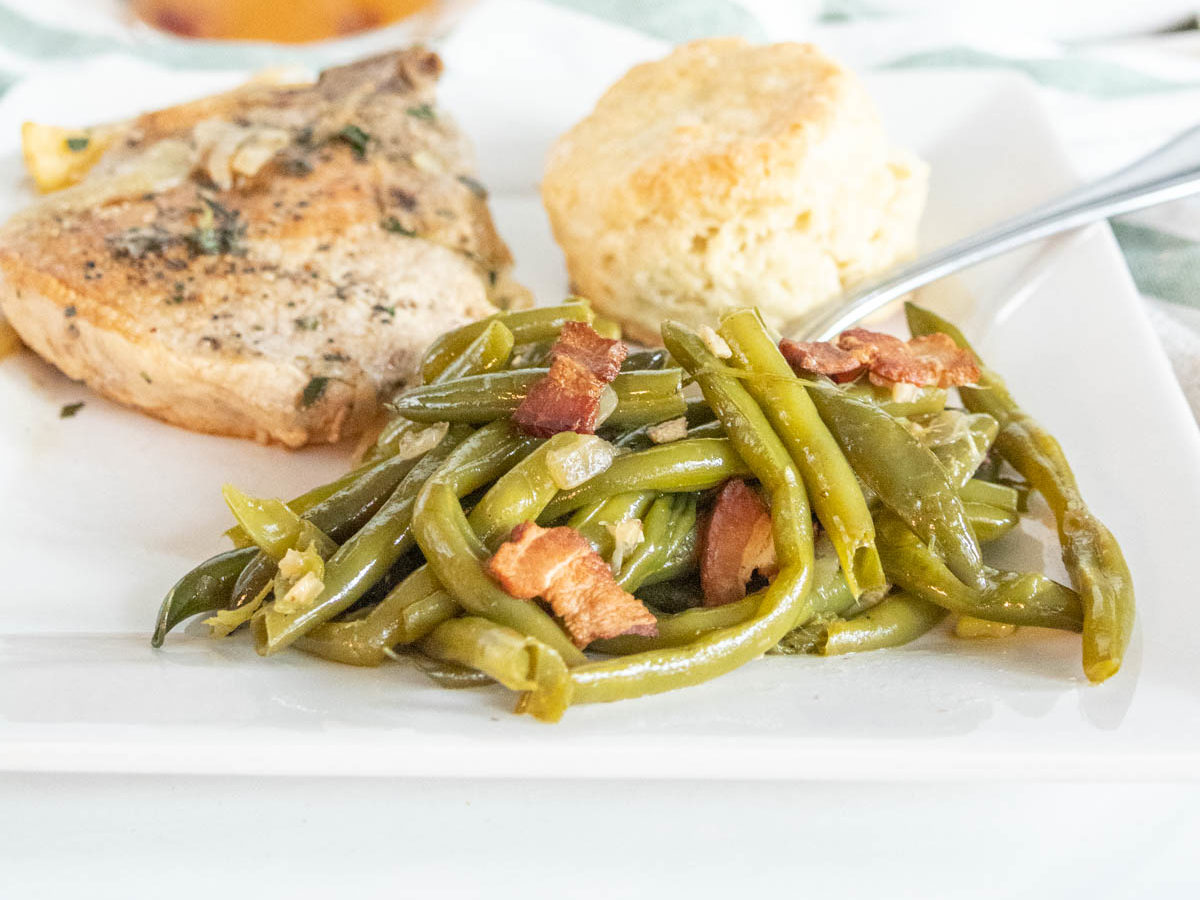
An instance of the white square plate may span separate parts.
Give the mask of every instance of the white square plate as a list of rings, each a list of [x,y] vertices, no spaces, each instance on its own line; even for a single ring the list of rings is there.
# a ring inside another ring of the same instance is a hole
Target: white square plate
[[[1089,686],[1080,673],[1077,638],[1027,630],[1003,642],[963,642],[939,633],[902,649],[837,659],[767,658],[702,687],[617,705],[573,708],[555,728],[510,715],[505,692],[444,692],[404,665],[361,671],[294,654],[261,661],[243,640],[212,642],[194,625],[172,634],[162,652],[149,649],[149,631],[162,593],[191,565],[217,550],[227,520],[218,489],[227,480],[260,494],[287,496],[334,475],[346,465],[345,448],[291,452],[189,433],[110,405],[26,354],[0,364],[0,546],[0,770],[477,776],[873,778],[1018,777],[1192,777],[1200,766],[1200,656],[1195,652],[1193,555],[1200,496],[1200,440],[1106,226],[985,266],[926,296],[960,320],[1029,408],[1061,438],[1093,507],[1122,540],[1139,591],[1139,626],[1124,672],[1102,687]],[[447,45],[444,102],[476,140],[500,227],[519,260],[518,274],[547,302],[563,294],[566,279],[536,196],[544,149],[630,64],[661,52],[657,44],[604,26],[502,41],[484,40],[492,25],[484,8]],[[894,134],[930,161],[934,175],[923,243],[930,247],[1068,187],[1072,181],[1045,116],[1025,83],[1004,76],[896,74],[869,81]],[[0,204],[11,210],[30,199],[15,138],[22,118],[83,125],[236,82],[234,73],[173,74],[110,58],[20,84],[0,104]],[[1056,563],[1057,550],[1037,530],[1004,542],[1005,557]],[[60,420],[59,407],[81,399],[87,404],[74,419]]]

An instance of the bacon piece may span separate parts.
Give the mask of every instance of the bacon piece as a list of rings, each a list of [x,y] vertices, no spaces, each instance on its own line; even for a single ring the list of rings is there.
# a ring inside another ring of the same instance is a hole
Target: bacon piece
[[[513,415],[514,424],[534,437],[548,438],[565,430],[585,434],[594,434],[599,410],[599,401],[605,385],[615,378],[628,352],[626,345],[620,341],[603,338],[591,326],[581,322],[567,322],[551,350],[551,365],[547,375],[534,384]]]
[[[784,338],[780,343],[780,350],[794,371],[826,375],[831,377],[839,383],[852,380],[862,373],[866,367],[856,356],[828,342],[799,342]]]
[[[567,357],[559,357],[552,362],[548,374],[534,383],[512,416],[513,421],[524,433],[541,438],[548,438],[560,432],[571,431],[583,434],[593,434],[597,423],[600,397],[606,385],[581,364]]]
[[[933,361],[939,368],[938,386],[943,388],[974,384],[979,380],[981,374],[974,355],[969,351],[959,347],[949,335],[939,332],[912,338],[907,344],[915,355]]]
[[[978,380],[979,371],[970,352],[960,349],[948,335],[938,333],[915,338],[905,342],[893,336],[862,329],[851,329],[838,336],[838,347],[851,353],[869,368],[872,382],[885,386],[899,382],[923,386],[949,387],[972,383]]]
[[[596,639],[628,634],[651,636],[657,635],[656,619],[643,604],[616,584],[611,569],[579,531],[565,526],[546,529],[527,521],[514,529],[507,542],[501,545],[488,563],[489,572],[509,594],[522,599],[541,597],[562,620],[574,643],[582,649]]]
[[[569,321],[564,324],[556,341],[551,350],[551,360],[566,356],[585,367],[602,382],[609,383],[616,377],[628,353],[628,348],[622,341],[604,338],[585,322]]]
[[[954,387],[977,382],[980,373],[971,352],[958,348],[948,335],[937,333],[916,337],[906,342],[890,335],[857,328],[842,332],[836,343],[780,341],[780,349],[794,370],[827,375],[839,382],[852,380],[866,370],[872,383],[883,386],[905,383],[920,386]]]
[[[772,577],[777,569],[770,514],[762,498],[741,479],[733,479],[723,485],[703,529],[700,562],[700,574],[705,606],[718,606],[737,601],[746,596],[746,585],[756,571],[765,577]]]

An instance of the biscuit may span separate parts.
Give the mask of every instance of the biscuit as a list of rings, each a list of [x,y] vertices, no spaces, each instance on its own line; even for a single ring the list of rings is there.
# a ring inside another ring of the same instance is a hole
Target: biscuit
[[[661,60],[634,67],[602,96],[593,111],[556,142],[548,157],[541,191],[554,233],[565,254],[573,291],[591,300],[607,316],[618,319],[632,338],[657,342],[660,322],[667,317],[698,326],[731,308],[755,304],[774,326],[801,314],[912,252],[926,191],[927,167],[913,155],[890,145],[875,108],[856,77],[810,45],[791,43],[757,46],[736,38],[719,38],[686,43]]]

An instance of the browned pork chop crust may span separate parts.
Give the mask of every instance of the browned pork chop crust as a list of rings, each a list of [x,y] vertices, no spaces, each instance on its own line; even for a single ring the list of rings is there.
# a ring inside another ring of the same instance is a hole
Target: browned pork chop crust
[[[434,88],[442,66],[436,54],[416,47],[324,72],[317,84],[288,87],[256,85],[139,117],[80,184],[45,198],[0,229],[0,308],[26,343],[44,358],[105,396],[191,429],[297,445],[337,441],[373,418],[380,399],[414,375],[423,349],[438,334],[520,299],[524,291],[510,281],[511,256],[494,229],[464,138],[436,106]]]

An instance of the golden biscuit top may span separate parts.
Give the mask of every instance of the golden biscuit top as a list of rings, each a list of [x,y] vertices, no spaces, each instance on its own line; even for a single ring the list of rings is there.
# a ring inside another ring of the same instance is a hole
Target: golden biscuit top
[[[650,214],[713,202],[724,205],[732,192],[752,196],[756,188],[820,143],[840,120],[861,120],[865,126],[876,129],[874,109],[854,77],[810,44],[784,43],[762,46],[737,38],[715,38],[682,45],[664,59],[635,66],[603,95],[593,112],[562,137],[550,152],[544,190],[583,198],[591,189],[612,192],[605,198],[593,197],[586,203],[627,214],[633,207]]]

